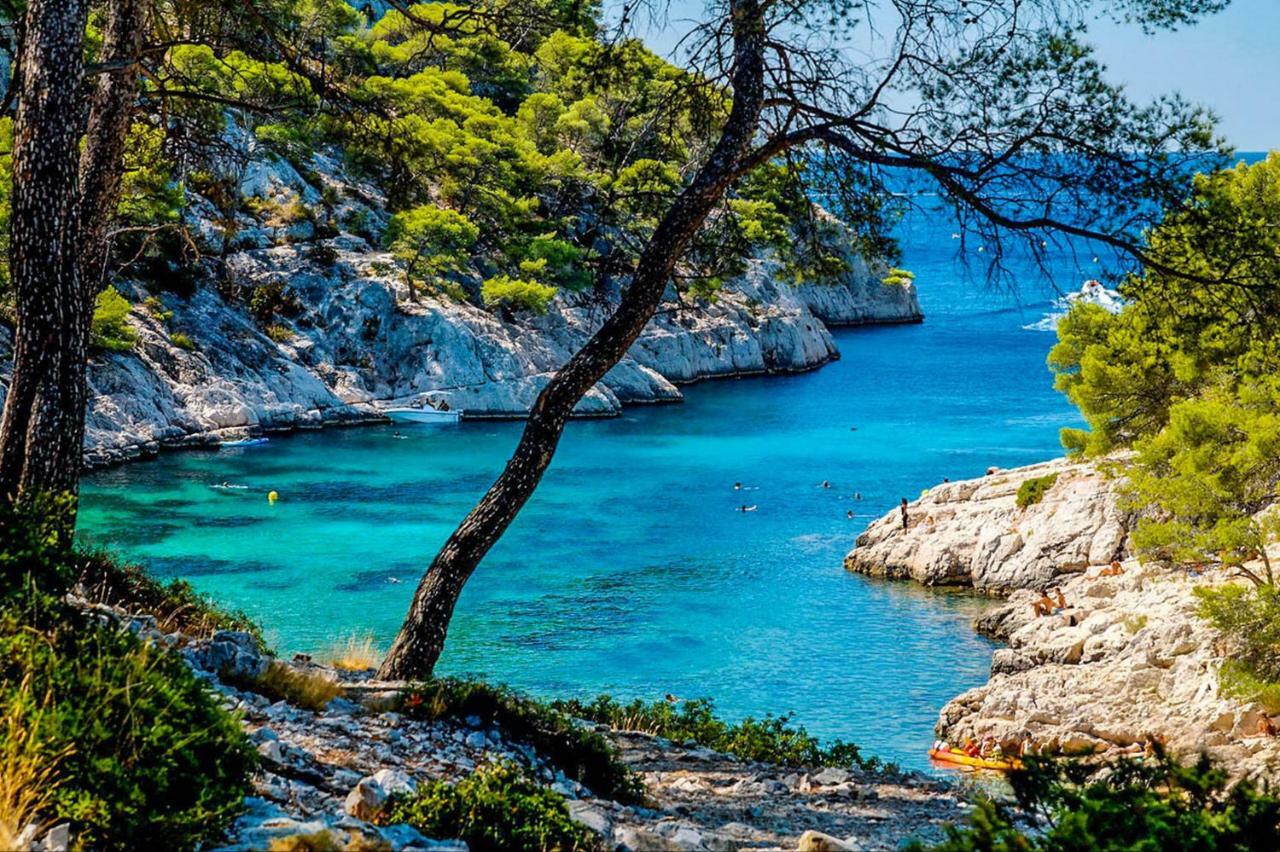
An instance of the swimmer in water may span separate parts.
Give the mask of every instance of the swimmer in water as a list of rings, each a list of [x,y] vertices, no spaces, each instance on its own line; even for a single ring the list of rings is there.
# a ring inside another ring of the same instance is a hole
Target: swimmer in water
[[[211,486],[213,488],[223,490],[242,490],[247,488],[249,486],[231,484],[224,480],[222,483]]]
[[[855,492],[855,493],[854,497],[855,501],[860,501],[862,500],[862,496],[860,492]]]
[[[854,518],[854,514],[850,509],[846,514],[847,519],[852,519]]]
[[[830,485],[829,481],[824,479],[822,482],[820,487],[821,487],[825,489],[829,489]]]
[[[742,483],[740,482],[735,482],[734,486],[734,490],[737,491],[742,490]]]
[[[749,506],[743,503],[737,510],[744,513],[757,511],[757,506],[753,504]]]

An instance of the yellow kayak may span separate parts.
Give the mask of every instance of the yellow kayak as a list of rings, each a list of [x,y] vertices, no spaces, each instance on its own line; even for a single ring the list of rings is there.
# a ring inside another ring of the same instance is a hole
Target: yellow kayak
[[[1015,758],[1011,759],[1002,759],[979,757],[973,757],[957,749],[930,749],[929,756],[933,759],[938,761],[952,764],[1005,772],[1023,768],[1023,764]]]

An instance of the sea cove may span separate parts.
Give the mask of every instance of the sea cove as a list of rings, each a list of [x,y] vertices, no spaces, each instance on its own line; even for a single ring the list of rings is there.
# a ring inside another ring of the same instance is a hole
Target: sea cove
[[[481,674],[545,695],[711,696],[730,718],[790,711],[820,737],[852,739],[885,759],[920,769],[941,705],[987,677],[992,646],[969,627],[987,601],[856,577],[841,569],[841,559],[865,524],[927,483],[979,475],[990,465],[1012,466],[1038,461],[1058,453],[1056,427],[1075,420],[1043,366],[1051,335],[1028,328],[1052,308],[1030,268],[1022,299],[970,280],[944,220],[910,227],[906,261],[918,272],[926,323],[837,331],[841,360],[804,375],[706,382],[686,389],[682,406],[631,406],[617,419],[574,422],[539,493],[468,585],[441,669]],[[474,422],[446,429],[378,426],[273,437],[267,447],[175,453],[93,474],[86,482],[80,529],[89,540],[116,548],[166,576],[178,576],[260,620],[278,650],[312,652],[343,636],[371,632],[384,647],[398,626],[413,587],[436,548],[499,472],[522,427],[518,423]],[[264,496],[274,488],[282,497],[273,507]]]

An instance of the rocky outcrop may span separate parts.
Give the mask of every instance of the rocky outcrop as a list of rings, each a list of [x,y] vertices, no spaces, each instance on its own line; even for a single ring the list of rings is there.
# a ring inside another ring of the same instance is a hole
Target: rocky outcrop
[[[1205,750],[1235,777],[1280,778],[1280,739],[1257,735],[1260,706],[1224,696],[1218,686],[1218,671],[1223,659],[1211,629],[1196,615],[1195,588],[1229,581],[1220,573],[1191,577],[1127,562],[1122,576],[1099,577],[1096,570],[1067,580],[1061,586],[1068,607],[1062,613],[1039,617],[1032,612],[1033,592],[1016,592],[1006,606],[984,622],[1009,644],[995,652],[990,681],[953,699],[941,710],[938,735],[955,743],[990,736],[1011,746],[1028,734],[1034,748],[1056,753],[1119,753],[1136,748],[1153,736],[1163,738],[1174,757],[1192,759]]]
[[[1018,589],[1043,589],[1059,581],[1062,575],[1081,572],[1089,565],[1105,564],[1124,554],[1130,519],[1117,504],[1111,481],[1093,465],[1061,459],[1041,464],[992,472],[982,478],[939,484],[907,506],[908,525],[904,530],[899,508],[870,524],[844,562],[848,570],[892,578],[908,578],[927,585],[962,585],[1000,595]],[[1017,504],[1017,491],[1027,480],[1057,476],[1038,501],[1021,509]]]
[[[153,453],[163,446],[209,444],[229,435],[373,420],[384,405],[442,399],[471,417],[522,417],[557,369],[585,342],[617,303],[619,290],[558,296],[546,316],[499,315],[449,296],[412,300],[394,258],[375,246],[388,217],[378,188],[348,176],[336,156],[316,153],[306,180],[290,165],[262,154],[250,133],[231,140],[250,155],[240,178],[240,196],[255,201],[235,217],[233,247],[219,262],[207,261],[207,278],[189,299],[162,292],[147,306],[142,286],[119,285],[136,305],[131,320],[140,337],[133,353],[96,355],[91,363],[85,458],[91,466]],[[795,285],[780,282],[774,262],[758,258],[711,303],[683,304],[672,294],[624,360],[577,407],[579,416],[614,416],[625,403],[680,401],[678,385],[709,377],[798,371],[815,368],[839,355],[826,325],[919,321],[922,316],[913,286],[885,286],[876,271],[851,254],[849,271],[832,283]],[[196,197],[188,221],[207,257],[217,257],[228,228],[210,204]],[[243,304],[274,289],[282,310],[268,322],[254,319]],[[0,355],[7,363],[8,335],[0,340]],[[459,282],[475,291],[479,282]],[[221,293],[239,293],[233,303]]]

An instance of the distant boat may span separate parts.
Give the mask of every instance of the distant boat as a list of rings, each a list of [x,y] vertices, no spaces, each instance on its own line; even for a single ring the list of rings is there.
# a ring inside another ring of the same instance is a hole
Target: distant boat
[[[226,448],[234,448],[256,446],[264,445],[268,443],[270,439],[263,437],[254,438],[250,437],[231,441],[221,441],[220,446]]]
[[[453,410],[439,410],[428,407],[419,408],[402,407],[385,409],[382,413],[394,422],[441,424],[458,423],[462,416],[462,412]]]

